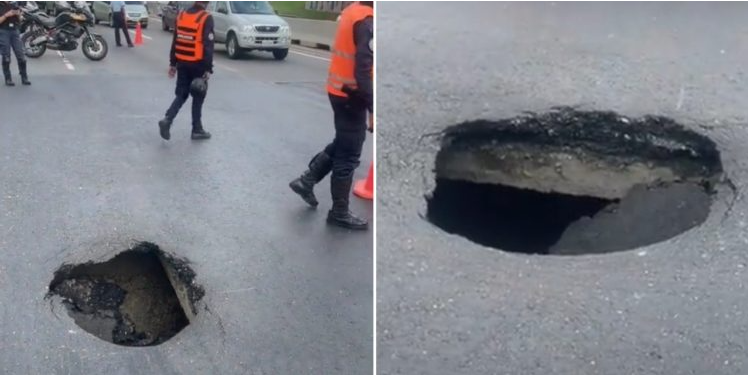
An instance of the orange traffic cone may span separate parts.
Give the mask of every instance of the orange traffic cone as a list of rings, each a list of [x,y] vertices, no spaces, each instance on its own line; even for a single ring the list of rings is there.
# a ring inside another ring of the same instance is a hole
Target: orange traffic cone
[[[374,177],[373,162],[371,162],[370,169],[367,178],[364,180],[360,180],[355,183],[353,190],[355,195],[363,199],[372,200],[374,195]]]
[[[137,45],[142,45],[143,43],[143,36],[141,27],[140,22],[137,22],[136,25],[135,39],[134,44]]]

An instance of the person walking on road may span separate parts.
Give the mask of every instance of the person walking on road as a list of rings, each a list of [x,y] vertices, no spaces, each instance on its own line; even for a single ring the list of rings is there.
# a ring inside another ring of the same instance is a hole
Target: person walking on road
[[[209,2],[205,1],[194,2],[193,6],[177,15],[176,26],[170,52],[169,78],[173,78],[176,73],[177,79],[175,94],[176,96],[163,119],[159,121],[160,134],[162,138],[166,140],[170,139],[170,127],[177,114],[190,95],[192,96],[192,128],[191,139],[196,140],[210,139],[211,134],[205,131],[202,124],[202,108],[207,92],[209,79],[213,71],[214,33],[214,24],[212,16],[205,9]]]
[[[348,6],[341,14],[335,38],[327,84],[328,95],[334,114],[335,136],[332,142],[310,160],[308,168],[301,176],[290,183],[290,188],[311,206],[316,207],[318,203],[313,191],[314,186],[332,171],[331,181],[332,209],[328,212],[327,223],[350,229],[363,230],[368,228],[367,221],[352,214],[349,209],[349,198],[355,170],[359,165],[362,148],[365,141],[367,128],[367,112],[371,115],[373,111],[373,1],[359,1]]]
[[[20,9],[9,2],[0,2],[0,53],[2,56],[2,68],[6,86],[16,86],[12,79],[10,67],[11,63],[11,49],[16,58],[20,75],[23,85],[30,85],[31,83],[28,78],[26,57],[23,45],[21,41],[19,29],[21,21],[21,13]]]
[[[111,3],[112,19],[115,36],[116,45],[120,47],[122,46],[120,36],[120,31],[122,31],[124,35],[125,39],[127,43],[130,48],[135,47],[131,41],[127,24],[127,18],[125,1],[112,1]]]

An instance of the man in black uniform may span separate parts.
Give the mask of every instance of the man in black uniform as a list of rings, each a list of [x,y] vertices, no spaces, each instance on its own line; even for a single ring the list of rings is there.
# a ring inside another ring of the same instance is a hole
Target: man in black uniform
[[[24,48],[20,38],[20,32],[19,32],[21,12],[17,5],[15,5],[10,2],[0,2],[0,53],[2,56],[2,67],[6,86],[15,86],[11,76],[10,66],[11,62],[11,48],[16,58],[23,85],[30,85],[27,74],[27,67]]]
[[[318,203],[312,188],[332,170],[331,187],[333,206],[327,217],[328,223],[350,229],[363,230],[368,228],[367,221],[352,214],[349,209],[349,200],[354,171],[360,164],[360,156],[366,136],[367,111],[373,114],[373,10],[361,7],[373,7],[373,2],[360,1],[351,5],[341,15],[328,82],[329,98],[334,112],[335,138],[327,147],[310,161],[308,170],[290,183],[291,189],[302,197],[309,205],[316,207]],[[354,22],[352,28],[354,47],[348,43],[350,22]],[[355,85],[355,89],[351,89],[349,85]],[[352,73],[349,64],[353,64]]]
[[[201,119],[204,100],[207,93],[207,81],[213,72],[214,32],[214,22],[212,17],[205,9],[209,2],[201,0],[177,16],[176,27],[170,53],[170,60],[169,77],[173,78],[177,74],[176,96],[163,119],[159,121],[160,134],[164,140],[170,139],[170,127],[177,114],[190,95],[192,95],[192,128],[191,139],[196,140],[209,139],[212,135],[204,130]],[[197,80],[205,80],[200,82],[203,90],[190,90],[198,84]]]
[[[120,31],[123,33],[128,46],[130,48],[134,47],[129,34],[127,23],[126,2],[124,1],[112,1],[110,3],[112,14],[112,19],[115,36],[116,46],[121,47]]]

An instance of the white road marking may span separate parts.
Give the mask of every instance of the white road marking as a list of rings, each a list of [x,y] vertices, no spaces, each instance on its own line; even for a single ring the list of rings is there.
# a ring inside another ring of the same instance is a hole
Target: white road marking
[[[304,53],[296,51],[292,49],[290,49],[289,52],[295,54],[304,56],[320,60],[329,62],[331,59]]]
[[[68,70],[74,71],[75,69],[74,65],[72,64],[62,52],[63,51],[57,51],[58,55],[61,57],[64,64]]]
[[[685,91],[684,87],[681,87],[678,99],[676,106],[676,110],[680,110],[681,107],[683,103]]]
[[[162,22],[160,18],[153,17],[149,17],[150,20],[161,23]]]

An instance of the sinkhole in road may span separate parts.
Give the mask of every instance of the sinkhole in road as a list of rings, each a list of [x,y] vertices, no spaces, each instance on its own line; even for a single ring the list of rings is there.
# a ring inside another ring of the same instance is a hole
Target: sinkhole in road
[[[631,249],[667,240],[703,223],[709,214],[714,192],[723,172],[719,152],[714,142],[666,117],[656,116],[629,118],[612,112],[596,111],[580,111],[570,108],[558,108],[541,114],[530,113],[517,117],[495,121],[479,120],[448,127],[442,134],[441,147],[436,157],[436,187],[427,197],[427,220],[447,232],[460,235],[478,244],[511,252],[559,255],[606,253]]]
[[[59,296],[77,325],[86,331],[103,340],[124,346],[149,346],[158,345],[172,338],[190,323],[197,313],[195,305],[204,295],[204,289],[195,283],[196,274],[190,267],[188,261],[168,254],[152,243],[142,242],[118,254],[109,260],[102,263],[89,262],[75,265],[62,265],[55,273],[46,297]]]

